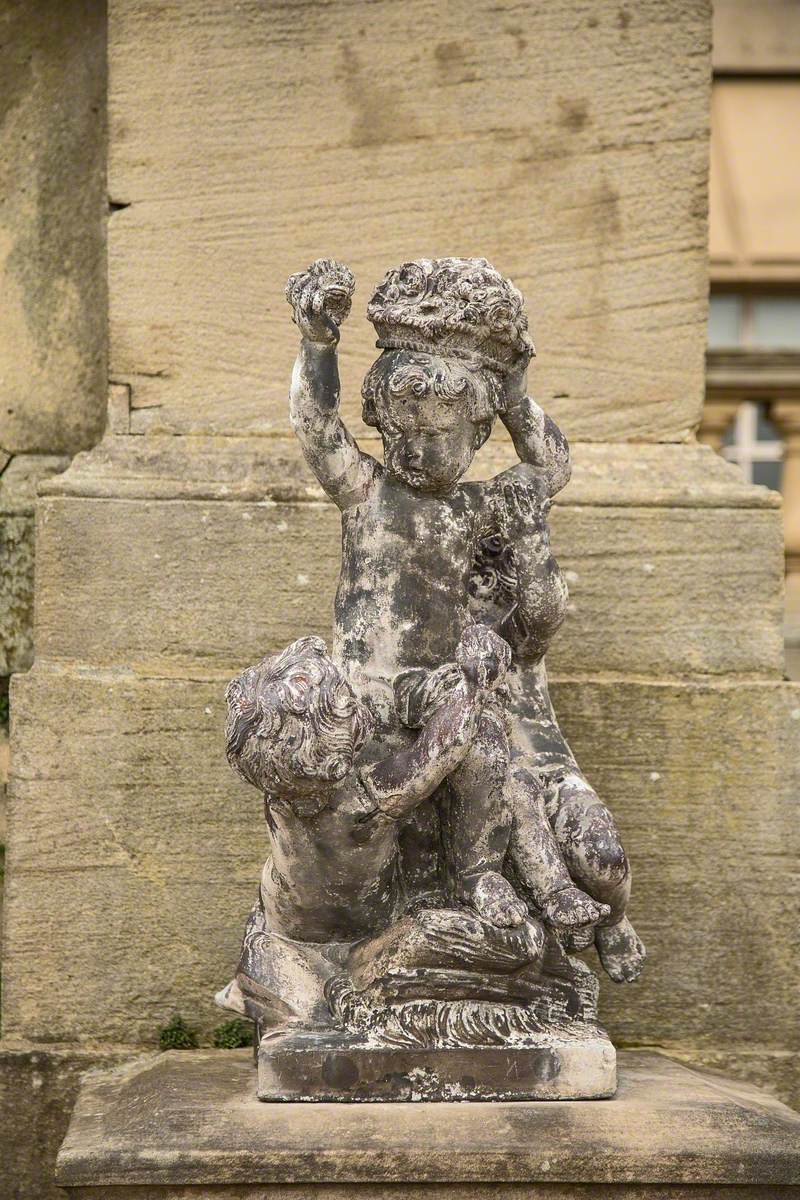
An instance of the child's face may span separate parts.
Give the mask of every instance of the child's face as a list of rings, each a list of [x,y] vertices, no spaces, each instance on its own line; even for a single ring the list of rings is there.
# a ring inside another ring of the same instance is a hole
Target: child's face
[[[460,400],[445,401],[431,390],[419,395],[412,392],[396,396],[390,388],[388,398],[382,406],[380,414],[380,430],[384,447],[384,461],[388,473],[416,490],[432,494],[447,493],[469,468],[478,447],[478,432],[467,403]]]

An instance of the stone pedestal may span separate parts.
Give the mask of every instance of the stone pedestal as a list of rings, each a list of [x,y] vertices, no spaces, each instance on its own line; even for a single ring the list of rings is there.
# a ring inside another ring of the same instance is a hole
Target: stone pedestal
[[[614,1100],[455,1104],[260,1104],[256,1098],[254,1067],[248,1052],[207,1051],[161,1055],[87,1080],[58,1160],[57,1180],[75,1200],[226,1199],[257,1200],[427,1199],[536,1200],[540,1197],[645,1200],[800,1197],[800,1116],[751,1086],[691,1070],[655,1053],[621,1053],[619,1090]]]
[[[535,1045],[467,1047],[443,1049],[382,1045],[336,1031],[322,1033],[295,1031],[263,1038],[258,1053],[258,1095],[263,1101],[297,1100],[361,1102],[398,1101],[570,1100],[613,1096],[616,1086],[616,1056],[612,1043],[599,1029],[592,1035],[577,1037],[571,1030],[566,1037],[543,1032]]]

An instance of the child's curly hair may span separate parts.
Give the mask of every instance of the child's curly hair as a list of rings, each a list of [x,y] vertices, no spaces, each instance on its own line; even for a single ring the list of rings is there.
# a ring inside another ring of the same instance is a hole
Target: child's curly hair
[[[228,709],[226,725],[226,756],[232,768],[247,782],[265,792],[276,781],[273,760],[276,749],[291,749],[290,759],[293,771],[299,776],[324,778],[324,767],[339,760],[345,751],[354,754],[362,747],[369,730],[369,719],[365,708],[356,698],[345,678],[327,654],[326,643],[319,637],[304,637],[294,642],[278,655],[265,658],[243,671],[230,682],[225,693]],[[351,718],[349,727],[342,729],[342,718]]]
[[[404,397],[421,397],[432,394],[446,403],[464,406],[478,429],[481,443],[489,436],[496,414],[501,411],[503,400],[503,386],[500,375],[485,366],[474,366],[459,358],[445,358],[425,352],[402,350],[385,350],[369,369],[362,384],[362,418],[365,424],[380,429],[382,415],[390,399],[402,402]]]

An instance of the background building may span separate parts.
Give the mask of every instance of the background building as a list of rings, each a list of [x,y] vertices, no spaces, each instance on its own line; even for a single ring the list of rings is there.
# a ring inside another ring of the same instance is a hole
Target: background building
[[[739,464],[747,480],[783,491],[787,572],[786,615],[787,670],[792,678],[800,678],[800,4],[795,0],[714,0],[710,200],[710,295],[707,397],[699,437]]]

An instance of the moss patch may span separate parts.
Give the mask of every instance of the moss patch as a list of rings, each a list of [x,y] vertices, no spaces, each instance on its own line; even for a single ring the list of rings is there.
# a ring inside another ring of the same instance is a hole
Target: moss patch
[[[254,1027],[251,1021],[240,1018],[235,1018],[215,1028],[213,1032],[213,1045],[218,1048],[227,1049],[243,1048],[251,1045],[253,1041],[253,1033]]]
[[[190,1028],[179,1014],[175,1014],[167,1025],[160,1029],[158,1035],[159,1046],[161,1050],[175,1050],[194,1049],[198,1047],[198,1040],[196,1032]]]

